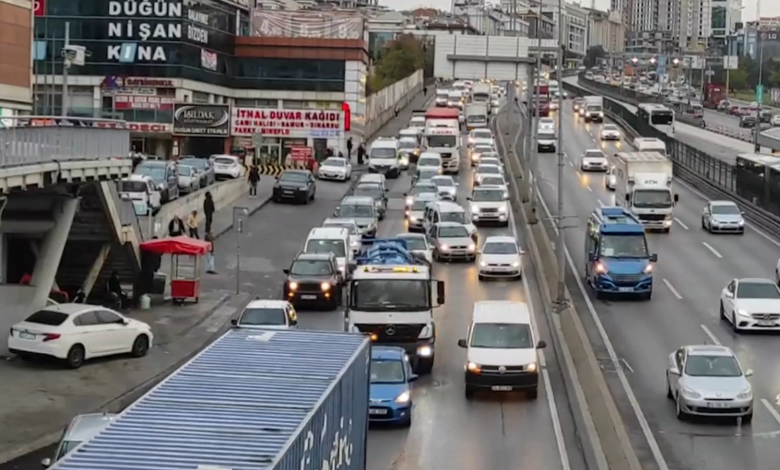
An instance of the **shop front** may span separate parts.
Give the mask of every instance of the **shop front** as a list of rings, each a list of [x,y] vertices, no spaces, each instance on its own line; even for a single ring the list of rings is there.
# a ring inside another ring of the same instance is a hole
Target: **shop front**
[[[174,156],[192,155],[198,157],[206,157],[216,154],[225,154],[230,153],[229,133],[230,129],[230,109],[228,105],[201,104],[181,104],[176,104],[173,117],[173,129],[174,141],[173,152]]]
[[[254,155],[257,163],[263,165],[281,165],[289,161],[293,154],[303,148],[311,149],[311,153],[319,162],[324,159],[329,147],[336,153],[346,147],[344,135],[349,126],[345,123],[344,112],[326,110],[296,110],[257,108],[233,108],[231,114],[231,134],[234,139],[234,147],[243,146],[248,154]]]

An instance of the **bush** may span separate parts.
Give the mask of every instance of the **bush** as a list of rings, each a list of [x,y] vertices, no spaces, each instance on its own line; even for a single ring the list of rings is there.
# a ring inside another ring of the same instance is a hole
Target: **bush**
[[[425,63],[425,48],[422,42],[410,34],[404,34],[385,44],[383,50],[379,52],[379,59],[375,62],[373,73],[369,76],[367,84],[367,94],[372,94],[398,81],[407,77],[423,67]]]

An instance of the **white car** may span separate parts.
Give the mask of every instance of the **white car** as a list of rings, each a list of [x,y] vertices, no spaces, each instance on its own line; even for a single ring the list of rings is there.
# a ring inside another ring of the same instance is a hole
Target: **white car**
[[[734,279],[722,290],[720,298],[720,318],[731,323],[733,331],[738,333],[744,330],[764,331],[768,330],[775,331],[780,330],[780,289],[771,279],[749,278]]]
[[[509,222],[509,210],[508,195],[505,187],[499,186],[493,186],[481,185],[473,190],[469,198],[471,219],[473,224],[498,223],[503,226],[508,226]]]
[[[608,170],[609,166],[608,160],[604,152],[598,149],[589,149],[582,155],[580,163],[580,171],[602,171],[606,172]]]
[[[474,167],[480,163],[483,156],[497,155],[498,153],[496,147],[489,144],[481,143],[476,146],[471,148],[470,155],[471,166]]]
[[[498,166],[502,171],[502,175],[504,172],[504,165],[500,159],[496,157],[490,157],[486,156],[483,154],[482,158],[480,160],[480,164],[489,165],[493,165]]]
[[[483,178],[488,175],[499,176],[503,176],[503,171],[501,167],[497,165],[488,165],[480,163],[476,168],[473,173],[473,183],[475,187],[481,184]]]
[[[214,165],[215,175],[217,179],[221,178],[236,179],[244,175],[244,168],[239,158],[231,155],[212,155],[210,159]]]
[[[146,323],[131,319],[105,307],[85,304],[67,303],[45,307],[11,327],[8,342],[8,351],[23,358],[41,356],[64,360],[70,368],[80,368],[86,360],[99,357],[129,353],[136,357],[145,356],[153,343],[153,335],[150,326]]]
[[[604,180],[606,189],[611,191],[615,191],[617,183],[617,178],[616,169],[614,166],[610,166],[607,172],[607,174]]]
[[[119,195],[122,199],[131,200],[134,206],[136,215],[150,215],[155,213],[161,208],[161,204],[162,197],[161,192],[153,180],[150,176],[138,175],[133,174],[117,182]]]
[[[538,126],[537,128],[538,132],[544,131],[542,130],[555,132],[555,120],[552,118],[546,117],[548,118],[540,118],[538,122]]]
[[[428,238],[425,234],[417,233],[410,233],[408,232],[397,235],[396,238],[405,241],[407,245],[407,249],[412,253],[421,256],[429,263],[433,263],[433,248],[429,242]]]
[[[350,246],[353,254],[359,253],[362,247],[362,235],[361,230],[355,219],[341,218],[328,218],[322,223],[322,227],[343,227],[349,230]]]
[[[517,240],[510,236],[492,236],[487,237],[481,249],[478,253],[478,272],[479,280],[483,280],[487,278],[509,278],[520,279],[522,276],[522,261],[521,256],[524,252],[518,247]]]
[[[770,125],[776,127],[780,127],[780,114],[774,114],[770,120]]]
[[[457,201],[457,189],[458,185],[451,176],[447,175],[443,175],[439,176],[434,176],[431,180],[438,188],[440,197],[445,200],[453,201]]]
[[[437,153],[433,152],[423,152],[418,159],[416,166],[416,170],[419,171],[426,168],[433,168],[437,170],[441,175],[443,172],[443,168],[441,155]]]
[[[667,398],[674,401],[677,418],[682,421],[691,416],[723,417],[728,418],[741,418],[744,425],[752,422],[754,398],[751,384],[748,378],[754,374],[750,369],[743,370],[734,352],[728,347],[717,345],[689,345],[680,348],[669,355],[666,377]]]
[[[481,186],[500,187],[504,192],[507,198],[509,197],[509,192],[507,183],[505,175],[487,175],[482,178]]]
[[[326,180],[347,181],[351,179],[352,171],[352,166],[349,160],[345,158],[335,157],[330,157],[323,161],[318,168],[318,177],[321,179]]]
[[[618,141],[622,138],[618,127],[614,124],[604,124],[601,129],[600,136],[601,140],[604,141],[613,140]]]
[[[479,129],[475,129],[469,132],[468,143],[470,147],[474,147],[481,143],[491,145],[495,145],[493,133],[490,129],[481,128]]]
[[[240,329],[284,329],[297,328],[298,323],[297,314],[292,304],[285,300],[267,300],[260,299],[249,302],[237,319],[230,320],[233,326]]]

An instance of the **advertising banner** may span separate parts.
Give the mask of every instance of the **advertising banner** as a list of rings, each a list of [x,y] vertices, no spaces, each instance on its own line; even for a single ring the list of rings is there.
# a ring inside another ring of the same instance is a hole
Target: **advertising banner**
[[[364,18],[361,14],[346,12],[281,11],[257,9],[252,12],[251,35],[259,37],[312,38],[335,39],[363,39],[364,27]]]
[[[117,110],[142,109],[169,110],[173,108],[175,103],[175,97],[152,96],[146,95],[131,95],[117,94],[115,98],[115,106]]]
[[[313,138],[333,138],[341,136],[344,123],[343,112],[324,110],[297,110],[242,108],[233,108],[231,115],[231,135],[251,137],[257,135],[268,137]]]
[[[194,104],[177,104],[175,107],[173,123],[173,135],[182,136],[228,137],[230,129],[230,110],[228,105]]]

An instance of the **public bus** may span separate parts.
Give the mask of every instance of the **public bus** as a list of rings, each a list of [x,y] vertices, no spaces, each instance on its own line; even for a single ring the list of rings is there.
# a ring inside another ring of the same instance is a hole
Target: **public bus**
[[[644,103],[637,106],[637,116],[641,119],[650,124],[657,127],[666,132],[670,131],[674,133],[674,128],[675,116],[674,111],[667,107],[659,104]]]
[[[733,168],[735,188],[737,195],[762,207],[777,215],[780,215],[780,156],[756,154],[741,154],[736,157],[735,165]]]

